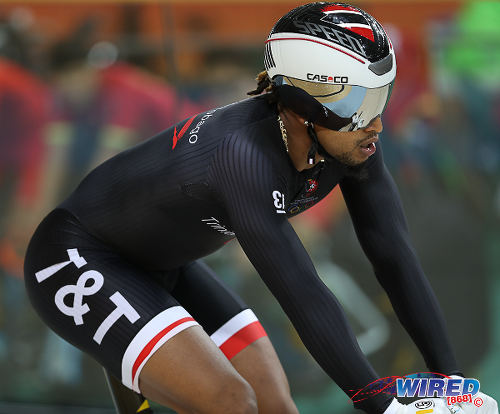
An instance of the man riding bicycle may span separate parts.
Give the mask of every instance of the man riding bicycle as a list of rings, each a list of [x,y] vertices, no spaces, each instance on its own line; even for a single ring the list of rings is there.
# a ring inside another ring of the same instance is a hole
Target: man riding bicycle
[[[339,184],[361,244],[400,319],[416,343],[430,370],[448,375],[460,375],[439,305],[415,255],[395,184],[385,166],[378,138],[383,129],[381,116],[388,101],[396,73],[395,50],[381,25],[362,9],[339,3],[311,3],[292,10],[277,22],[265,43],[265,70],[259,76],[255,97],[193,116],[103,163],[89,174],[75,191],[43,220],[30,242],[25,263],[26,284],[32,303],[45,322],[61,336],[91,356],[129,388],[180,413],[297,413],[283,369],[265,332],[253,312],[200,259],[236,237],[250,260],[289,318],[312,356],[349,397],[379,378],[362,353],[334,294],[324,285],[288,219],[318,203]],[[390,395],[380,393],[355,402],[356,407],[370,413],[414,413],[419,407],[402,405]],[[433,401],[436,413],[450,412],[444,401]]]

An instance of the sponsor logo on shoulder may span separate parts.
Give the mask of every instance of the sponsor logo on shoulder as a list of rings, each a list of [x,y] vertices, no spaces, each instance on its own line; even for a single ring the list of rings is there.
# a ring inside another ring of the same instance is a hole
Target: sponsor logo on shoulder
[[[218,110],[214,109],[205,113],[201,119],[196,125],[189,133],[190,134],[189,139],[189,143],[191,144],[195,144],[198,140],[198,134],[202,125]]]
[[[188,140],[190,144],[195,144],[198,140],[198,134],[202,125],[219,109],[214,109],[204,113],[204,114],[194,128],[189,131],[189,138]],[[174,127],[173,141],[172,150],[174,150],[176,146],[178,141],[183,137],[188,129],[191,125],[194,120],[198,115],[195,115],[188,119],[186,122],[181,128],[179,132],[177,130],[177,126]]]
[[[177,124],[174,128],[173,141],[172,146],[172,150],[174,150],[176,146],[178,141],[182,138],[186,131],[189,127],[193,121],[196,116],[196,115],[188,119],[184,125],[182,127],[178,133],[177,128]]]

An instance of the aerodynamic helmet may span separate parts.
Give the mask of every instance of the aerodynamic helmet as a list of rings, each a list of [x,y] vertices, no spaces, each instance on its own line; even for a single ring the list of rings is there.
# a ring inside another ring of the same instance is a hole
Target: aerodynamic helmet
[[[364,127],[383,112],[389,99],[396,72],[396,63],[394,50],[388,35],[377,20],[361,9],[344,3],[316,2],[295,8],[280,19],[272,29],[266,42],[264,62],[265,68],[280,102],[308,120],[331,129],[349,131]]]

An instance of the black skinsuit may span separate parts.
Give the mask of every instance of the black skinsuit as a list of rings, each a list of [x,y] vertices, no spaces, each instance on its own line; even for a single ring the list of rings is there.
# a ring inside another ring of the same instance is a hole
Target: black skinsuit
[[[399,318],[421,351],[430,370],[449,374],[458,370],[438,304],[420,266],[409,240],[406,223],[396,187],[383,162],[380,145],[364,166],[364,179],[349,173],[346,167],[334,160],[319,163],[311,169],[299,173],[293,166],[282,141],[275,107],[261,96],[211,111],[183,121],[152,138],[112,158],[91,172],[74,192],[59,208],[71,213],[87,232],[136,267],[154,273],[174,274],[176,270],[218,249],[235,236],[261,277],[289,317],[307,348],[330,377],[349,395],[377,379],[377,375],[361,352],[337,300],[319,278],[305,249],[287,219],[317,203],[339,183],[363,249],[373,265],[376,276],[388,294]],[[29,247],[25,277],[33,280],[33,272],[56,261],[40,262],[42,240]],[[370,412],[382,412],[390,401],[390,397],[379,395],[356,405]],[[172,295],[181,305],[187,306],[173,291]],[[35,303],[37,293],[33,288],[30,296]],[[77,340],[71,339],[76,345],[82,347]]]

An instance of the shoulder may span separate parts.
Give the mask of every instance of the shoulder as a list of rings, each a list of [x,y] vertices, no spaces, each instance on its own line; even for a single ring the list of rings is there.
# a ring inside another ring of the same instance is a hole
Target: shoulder
[[[260,193],[267,194],[275,190],[283,191],[292,173],[290,161],[283,145],[276,117],[272,115],[261,119],[255,119],[227,133],[219,144],[211,160],[208,177],[213,186],[223,192],[227,191],[246,190],[246,196],[251,194],[255,196]]]
[[[214,166],[222,166],[233,171],[244,171],[248,169],[255,172],[262,169],[281,170],[286,170],[289,166],[288,158],[284,149],[278,124],[276,112],[262,99],[253,98],[236,104],[242,106],[234,109],[243,110],[246,118],[231,128],[227,128],[224,135],[219,144],[213,161]],[[231,114],[227,114],[221,118],[231,118]]]

